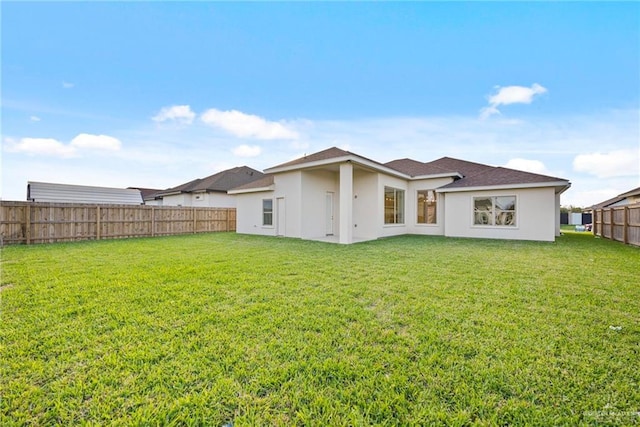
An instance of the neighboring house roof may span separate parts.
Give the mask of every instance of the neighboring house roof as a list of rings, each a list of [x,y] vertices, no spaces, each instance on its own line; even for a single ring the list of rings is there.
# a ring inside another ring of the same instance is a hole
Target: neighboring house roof
[[[144,201],[145,200],[153,199],[158,192],[163,191],[163,190],[158,189],[154,189],[135,187],[129,187],[127,188],[132,189],[139,190]]]
[[[640,196],[640,187],[639,187],[637,188],[636,188],[620,195],[622,197],[628,198],[629,197],[636,196]]]
[[[614,205],[619,203],[625,200],[636,196],[640,196],[640,187],[639,187],[619,195],[610,199],[604,201],[592,206],[591,209],[600,209]]]
[[[274,183],[274,174],[268,174],[260,179],[229,190],[229,194],[234,194],[246,192],[252,192],[262,190],[271,190]]]
[[[159,198],[170,195],[184,193],[207,192],[226,192],[231,189],[263,178],[265,175],[261,172],[246,166],[242,166],[226,170],[204,178],[193,180],[175,187],[164,190],[156,194],[156,197]]]
[[[38,182],[29,181],[27,187],[27,200],[35,202],[62,203],[79,203],[102,204],[126,204],[139,205],[143,203],[141,192],[137,189],[128,189],[105,187],[88,186]]]

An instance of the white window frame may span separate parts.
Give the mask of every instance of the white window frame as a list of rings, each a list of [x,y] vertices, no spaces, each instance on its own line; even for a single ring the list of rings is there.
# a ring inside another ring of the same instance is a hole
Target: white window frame
[[[519,221],[518,214],[518,197],[513,194],[506,194],[504,195],[498,195],[476,196],[472,196],[472,225],[475,227],[490,228],[513,229],[518,228]],[[496,224],[497,206],[496,200],[500,198],[513,198],[513,209],[503,210],[499,213],[505,213],[507,218],[509,213],[512,213],[512,223],[508,224]],[[476,201],[482,199],[491,199],[491,209],[487,210],[480,210],[476,208]],[[486,215],[487,223],[477,223],[479,217]]]
[[[406,221],[406,191],[403,189],[387,186],[384,187],[383,206],[384,215],[383,220],[385,226],[404,225]],[[387,208],[386,195],[389,190],[393,190],[394,198],[393,214],[394,222],[387,222]],[[402,199],[400,202],[397,198],[400,193],[402,195]]]
[[[273,197],[266,199],[262,199],[262,226],[272,228],[273,226],[274,201]],[[269,202],[272,204],[271,205],[270,209],[266,207],[265,202]],[[267,218],[267,215],[270,215],[270,223],[268,223],[264,220]]]

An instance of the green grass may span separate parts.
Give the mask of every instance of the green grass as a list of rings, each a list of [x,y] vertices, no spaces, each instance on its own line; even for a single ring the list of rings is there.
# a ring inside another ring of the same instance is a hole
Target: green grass
[[[314,242],[222,233],[179,237],[9,247],[2,250],[0,405],[0,425],[289,425],[626,425],[640,423],[640,250],[586,234],[568,233],[554,244],[407,236],[345,246]]]

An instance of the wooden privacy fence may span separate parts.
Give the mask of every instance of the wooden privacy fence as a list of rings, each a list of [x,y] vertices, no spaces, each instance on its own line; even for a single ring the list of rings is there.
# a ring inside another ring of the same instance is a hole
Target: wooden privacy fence
[[[635,205],[610,208],[596,209],[593,211],[594,215],[593,220],[593,229],[594,235],[632,245],[640,246],[640,205]]]
[[[182,207],[146,206],[142,205],[99,205],[54,203],[12,202],[0,202],[0,245],[17,244],[49,243],[69,241],[110,239],[136,237],[146,237],[208,232],[236,231],[236,208]]]

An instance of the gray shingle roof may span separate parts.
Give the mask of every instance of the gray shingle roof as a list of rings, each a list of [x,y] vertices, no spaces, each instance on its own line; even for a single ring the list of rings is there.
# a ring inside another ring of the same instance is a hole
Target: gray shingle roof
[[[484,171],[462,178],[440,188],[443,189],[464,188],[494,186],[533,184],[566,181],[565,179],[516,170],[500,167],[488,167]]]
[[[352,156],[381,166],[385,166],[383,164],[360,155],[335,147],[332,147],[319,152],[304,156],[300,158],[266,169],[268,171],[274,169],[285,168],[300,165],[343,157]]]
[[[386,163],[387,166],[414,177],[418,176],[448,173],[453,174],[457,173],[463,177],[443,187],[443,189],[462,188],[543,183],[565,181],[564,179],[506,168],[492,166],[448,157],[444,157],[433,161],[424,163],[409,159],[401,159]]]
[[[155,196],[161,196],[170,194],[181,193],[206,192],[226,192],[231,189],[263,178],[265,176],[263,173],[246,166],[242,166],[226,170],[204,178],[194,180],[160,192]]]
[[[488,165],[462,160],[448,157],[444,157],[424,164],[429,167],[436,167],[444,169],[448,172],[457,172],[464,177],[474,176],[481,173],[495,168]]]
[[[341,157],[342,157],[354,154],[336,147],[331,147],[331,148],[315,153],[308,155],[306,155],[300,158],[275,166],[270,169],[300,165],[307,163]]]
[[[260,188],[268,187],[274,183],[274,176],[271,174],[267,174],[262,178],[243,185],[233,188],[233,190],[244,190]]]
[[[282,168],[287,168],[344,157],[354,156],[411,177],[417,177],[433,175],[449,175],[454,178],[454,182],[439,188],[444,189],[458,189],[478,187],[491,187],[509,185],[520,185],[552,183],[556,184],[560,182],[563,186],[568,186],[569,182],[565,179],[500,167],[492,166],[453,158],[445,157],[429,162],[421,162],[407,158],[394,160],[383,164],[335,147],[331,147],[325,150],[302,157],[267,169],[267,171]],[[268,175],[266,181],[242,184],[232,188],[236,190],[267,187],[273,183],[273,178]]]
[[[412,177],[417,176],[437,174],[443,174],[451,171],[443,168],[436,165],[432,165],[407,158],[404,158],[385,163],[385,166],[396,170]]]

